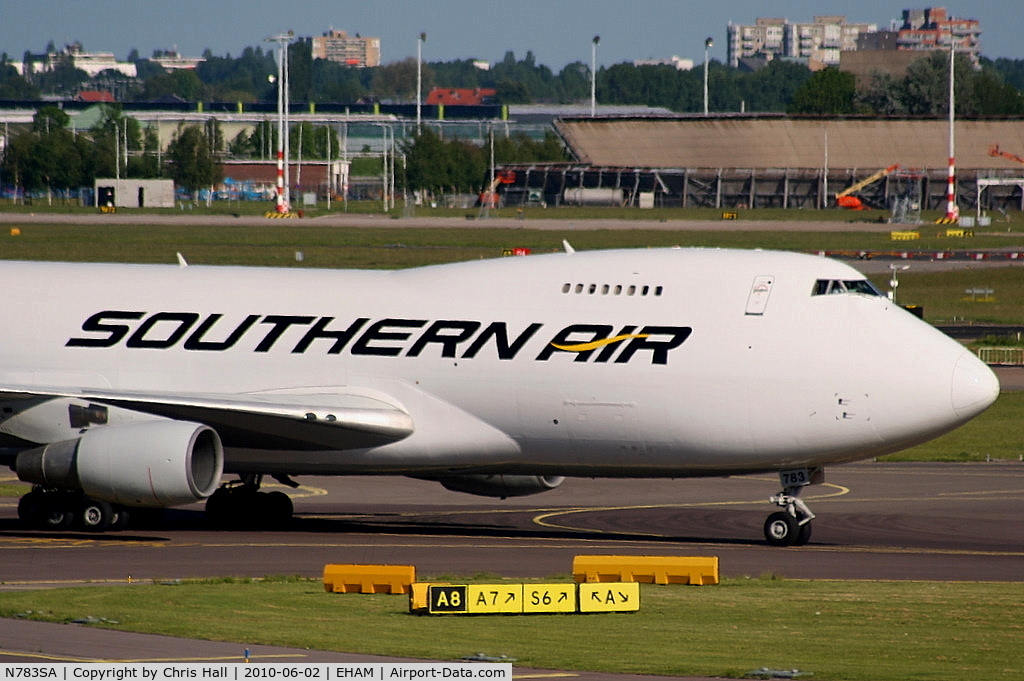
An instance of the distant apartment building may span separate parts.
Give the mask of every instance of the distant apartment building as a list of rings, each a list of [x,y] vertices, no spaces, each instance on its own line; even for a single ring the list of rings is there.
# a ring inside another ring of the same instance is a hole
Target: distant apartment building
[[[175,50],[156,50],[150,60],[151,61],[160,65],[167,71],[180,70],[193,70],[201,63],[205,61],[205,58],[199,57],[183,57]]]
[[[686,59],[674,55],[667,59],[650,59],[634,60],[632,64],[636,67],[643,66],[659,66],[664,65],[671,66],[676,69],[682,71],[687,71],[693,69],[695,62],[691,59]]]
[[[364,38],[359,35],[349,36],[346,32],[332,29],[320,36],[309,38],[313,59],[323,59],[355,67],[374,67],[380,65],[380,38]]]
[[[957,53],[966,55],[976,70],[980,68],[980,25],[977,20],[953,18],[947,15],[945,8],[904,9],[902,22],[895,20],[889,30],[860,35],[856,52],[844,52],[840,69],[854,74],[860,87],[868,84],[875,74],[882,73],[898,79],[905,77],[911,64],[920,57],[920,51],[940,50],[948,53],[950,41],[954,41]]]
[[[966,54],[976,66],[979,62],[981,29],[978,20],[951,17],[942,6],[920,9],[903,9],[901,23],[895,20],[889,30],[879,31],[877,24],[847,22],[845,15],[815,16],[810,23],[791,22],[783,18],[758,18],[753,25],[729,24],[727,28],[727,59],[730,66],[737,67],[745,60],[769,61],[775,58],[804,59],[812,69],[840,65],[840,53],[865,50],[906,51],[949,49],[950,41],[954,41],[958,52]]]
[[[741,60],[749,58],[769,60],[776,58],[803,59],[813,68],[821,68],[839,64],[839,54],[844,50],[856,50],[858,37],[862,34],[877,31],[877,25],[868,23],[847,23],[845,15],[814,16],[812,23],[791,22],[784,18],[757,18],[755,25],[739,25],[730,23],[727,28],[727,60],[731,67],[739,67]]]
[[[903,22],[897,33],[896,42],[898,50],[948,50],[952,41],[955,47],[956,52],[967,55],[973,64],[979,67],[981,23],[975,19],[965,19],[950,16],[943,7],[903,10]]]
[[[17,69],[20,75],[31,78],[32,74],[50,71],[62,65],[67,65],[85,71],[91,78],[104,71],[111,70],[119,72],[127,77],[137,77],[137,70],[134,62],[121,62],[116,60],[113,53],[100,52],[96,53],[89,53],[84,51],[81,43],[75,42],[65,46],[65,50],[58,52],[49,52],[45,54],[27,54],[25,60]]]

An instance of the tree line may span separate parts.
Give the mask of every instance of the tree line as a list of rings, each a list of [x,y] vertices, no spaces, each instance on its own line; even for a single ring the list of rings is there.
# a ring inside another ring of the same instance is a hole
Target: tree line
[[[104,105],[100,121],[83,135],[70,132],[66,112],[41,102],[32,124],[25,130],[12,130],[0,166],[2,184],[32,191],[89,187],[97,177],[169,177],[190,191],[218,183],[222,158],[268,158],[277,147],[277,128],[267,121],[226,141],[215,118],[201,125],[179,126],[166,150],[160,148],[156,131],[123,114],[120,104]],[[716,63],[709,64],[710,111],[790,112],[794,114],[943,115],[948,109],[948,55],[935,51],[915,60],[901,79],[876,73],[860,82],[851,74],[832,68],[814,72],[797,63],[777,59],[755,72],[745,72]],[[272,52],[248,47],[238,59],[209,55],[195,70],[167,71],[151,60],[137,59],[139,78],[129,79],[107,72],[93,79],[66,65],[28,81],[17,74],[5,55],[0,56],[0,99],[39,99],[41,94],[106,83],[123,88],[125,101],[180,99],[192,101],[276,101],[276,88],[266,77],[277,72]],[[501,102],[579,102],[589,99],[590,69],[579,61],[556,73],[537,63],[530,52],[521,61],[510,51],[502,61],[483,71],[467,60],[424,65],[425,87],[494,87]],[[408,60],[362,70],[311,58],[308,43],[289,46],[291,98],[297,103],[375,99],[406,102],[415,99],[416,61]],[[468,141],[443,139],[428,128],[421,134],[404,141],[398,183],[413,190],[479,192],[490,164],[490,149]],[[603,104],[642,104],[683,112],[703,110],[703,69],[680,71],[671,66],[635,66],[623,63],[600,69],[596,78],[597,100]],[[979,71],[958,55],[955,63],[957,115],[1024,115],[1024,60],[983,60]],[[496,137],[493,145],[496,164],[567,161],[566,152],[552,131],[539,141],[518,135]],[[337,158],[340,154],[336,130],[302,123],[289,130],[292,158],[315,159]]]
[[[277,149],[277,128],[267,121],[226,141],[217,118],[210,118],[202,124],[180,125],[166,149],[160,149],[155,128],[143,126],[135,119],[125,115],[118,105],[103,105],[103,117],[88,131],[75,134],[68,128],[69,115],[54,105],[41,106],[27,130],[11,135],[0,163],[0,178],[4,186],[16,187],[28,192],[53,191],[69,196],[82,187],[91,187],[97,178],[172,178],[178,186],[192,192],[218,184],[224,178],[220,162],[227,157],[259,157],[261,148]],[[569,160],[561,143],[551,130],[539,141],[522,134],[496,135],[487,147],[462,139],[446,140],[427,127],[422,133],[400,143],[402,160],[397,177],[400,187],[438,193],[479,191],[493,157],[495,164],[561,161]],[[338,132],[330,126],[302,122],[289,129],[289,145],[292,159],[321,160],[340,157]]]
[[[948,60],[942,52],[928,52],[915,61],[902,79],[879,74],[857,83],[851,74],[830,69],[813,73],[801,63],[776,58],[755,72],[734,69],[713,60],[709,65],[709,109],[714,112],[757,112],[891,114],[933,114],[942,112]],[[109,70],[93,78],[66,63],[49,72],[33,74],[30,81],[18,75],[6,54],[0,56],[0,99],[31,100],[47,95],[71,97],[83,88],[115,90],[119,101],[182,101],[276,102],[276,85],[267,78],[277,72],[273,51],[258,46],[246,48],[238,58],[215,56],[208,49],[196,69],[167,71],[155,61],[130,54],[139,75],[134,79]],[[496,103],[577,103],[590,99],[591,67],[577,60],[557,72],[537,62],[531,51],[520,59],[511,51],[488,69],[479,69],[471,59],[422,64],[423,93],[434,87],[494,89]],[[310,43],[301,41],[289,45],[290,97],[296,103],[414,102],[417,94],[417,62],[412,58],[366,69],[312,58]],[[597,99],[601,104],[654,106],[681,113],[703,111],[703,69],[678,70],[674,66],[621,63],[598,69],[595,80]],[[964,115],[1024,115],[1024,60],[982,58],[980,71],[970,67],[965,57],[957,56],[958,112]]]

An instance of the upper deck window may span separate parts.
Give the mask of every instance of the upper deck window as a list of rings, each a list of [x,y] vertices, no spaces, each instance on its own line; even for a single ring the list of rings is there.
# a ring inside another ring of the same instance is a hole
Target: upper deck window
[[[871,282],[865,279],[861,280],[834,280],[818,279],[815,284],[812,295],[822,295],[852,293],[875,296],[884,296]]]

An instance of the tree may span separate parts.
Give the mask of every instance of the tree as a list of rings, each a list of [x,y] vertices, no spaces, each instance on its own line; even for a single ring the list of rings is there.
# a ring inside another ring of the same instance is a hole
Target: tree
[[[76,188],[85,183],[85,173],[83,157],[83,147],[66,126],[70,117],[61,110],[51,105],[40,109],[34,117],[31,129],[11,139],[0,168],[7,179],[29,191]]]
[[[787,113],[806,114],[851,114],[855,112],[854,98],[856,87],[854,74],[829,67],[812,74],[808,80],[795,92],[791,103],[787,108]]]
[[[116,105],[103,105],[103,116],[90,131],[94,142],[90,156],[90,168],[93,176],[104,177],[129,177],[139,171],[133,167],[133,162],[137,160],[134,152],[142,151],[142,130],[137,120],[123,115],[122,106]]]
[[[398,101],[415,101],[416,89],[417,60],[411,57],[404,60],[386,65],[377,68],[372,80],[372,91],[378,98]],[[429,91],[432,80],[432,74],[428,68],[424,68],[422,74],[425,91]]]
[[[221,167],[209,144],[206,132],[199,124],[180,127],[175,137],[168,146],[167,155],[171,176],[177,184],[191,192],[214,185],[222,179]]]
[[[476,192],[480,190],[482,179],[488,166],[484,151],[479,146],[460,140],[445,141],[429,128],[425,129],[405,146],[406,158],[406,174],[409,187],[414,190],[425,190],[432,193],[443,193],[448,191],[463,192]]]
[[[856,93],[855,100],[858,107],[878,115],[887,116],[905,113],[905,108],[900,98],[899,85],[890,73],[875,71],[870,74],[867,87],[860,90]]]
[[[588,66],[579,60],[565,66],[557,77],[560,92],[559,99],[562,103],[582,101],[589,97],[590,81],[590,70]]]
[[[547,130],[542,141],[537,141],[522,133],[508,137],[496,135],[494,143],[494,156],[496,165],[515,163],[532,163],[563,162],[569,160],[563,144],[554,132]]]
[[[313,100],[312,75],[312,61],[311,43],[304,41],[298,41],[288,45],[288,69],[289,95],[292,102],[308,102]]]
[[[314,101],[321,102],[356,102],[363,98],[369,91],[369,84],[375,69],[356,68],[323,59],[317,59],[312,62],[312,89]]]
[[[977,107],[977,112],[983,115],[1016,116],[1024,114],[1024,95],[1014,87],[1003,82],[996,70],[984,69],[981,73],[975,75],[972,84],[973,99]]]
[[[909,115],[948,115],[949,103],[949,53],[945,51],[933,51],[924,56],[915,60],[908,66],[906,75],[897,90],[899,99]],[[965,56],[959,54],[954,61],[955,99],[956,114],[967,115],[977,112],[970,80],[974,74],[972,66]]]
[[[39,90],[32,86],[28,81],[18,74],[14,66],[9,62],[5,53],[0,61],[0,99],[18,100],[39,99]]]

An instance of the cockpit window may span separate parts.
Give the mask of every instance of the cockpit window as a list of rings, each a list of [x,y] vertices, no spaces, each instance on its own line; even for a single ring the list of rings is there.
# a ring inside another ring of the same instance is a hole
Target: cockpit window
[[[871,282],[865,279],[861,280],[834,280],[818,279],[815,284],[812,295],[824,295],[850,293],[854,293],[873,296],[884,296]]]

